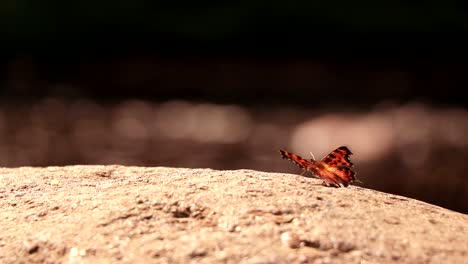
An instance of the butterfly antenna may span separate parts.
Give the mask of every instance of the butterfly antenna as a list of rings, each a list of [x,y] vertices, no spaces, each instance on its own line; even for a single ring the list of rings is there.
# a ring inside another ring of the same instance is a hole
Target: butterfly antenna
[[[312,152],[310,152],[311,156],[312,156],[313,160],[316,160]]]

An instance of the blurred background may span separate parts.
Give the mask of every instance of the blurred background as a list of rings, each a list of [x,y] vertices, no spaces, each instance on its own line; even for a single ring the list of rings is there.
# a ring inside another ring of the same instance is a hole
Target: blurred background
[[[464,95],[468,83],[467,42],[468,24],[467,5],[454,1],[297,1],[273,0],[178,2],[131,0],[95,1],[5,0],[0,2],[0,165],[5,167],[86,164],[116,164],[138,166],[165,166],[224,169],[252,169],[273,172],[301,173],[297,166],[281,158],[277,151],[280,147],[310,158],[310,151],[319,159],[343,143],[354,152],[353,160],[363,187],[411,197],[468,214],[468,103]]]

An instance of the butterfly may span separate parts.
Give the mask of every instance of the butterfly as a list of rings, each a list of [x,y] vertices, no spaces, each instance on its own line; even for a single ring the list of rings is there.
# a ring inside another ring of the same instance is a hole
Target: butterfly
[[[314,176],[323,180],[323,184],[327,186],[338,187],[344,186],[345,187],[355,182],[361,182],[356,177],[356,172],[351,168],[355,165],[350,161],[350,157],[353,153],[345,146],[340,146],[327,155],[322,160],[318,161],[313,158],[309,161],[296,154],[285,151],[280,149],[279,151],[283,159],[288,159],[297,164],[303,170],[302,175],[308,171],[311,171]]]

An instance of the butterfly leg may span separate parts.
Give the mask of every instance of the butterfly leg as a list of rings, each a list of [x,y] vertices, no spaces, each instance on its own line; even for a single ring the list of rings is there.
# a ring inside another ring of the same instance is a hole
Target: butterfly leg
[[[304,176],[304,175],[307,171],[307,169],[303,169],[302,174],[301,172],[300,176]]]
[[[332,182],[324,181],[323,180],[322,185],[329,187],[333,187],[337,188],[341,187],[340,184]]]

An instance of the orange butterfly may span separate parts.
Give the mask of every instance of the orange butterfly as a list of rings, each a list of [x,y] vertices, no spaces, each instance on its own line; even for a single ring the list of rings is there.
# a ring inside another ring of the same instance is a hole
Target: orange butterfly
[[[345,186],[345,187],[354,182],[360,182],[355,176],[356,172],[352,170],[353,164],[349,159],[352,153],[346,146],[341,146],[330,153],[320,161],[316,161],[315,159],[307,160],[296,154],[287,152],[283,150],[279,150],[282,158],[291,160],[304,170],[301,175],[310,170],[314,176],[323,180],[323,184],[329,186],[338,187]]]

